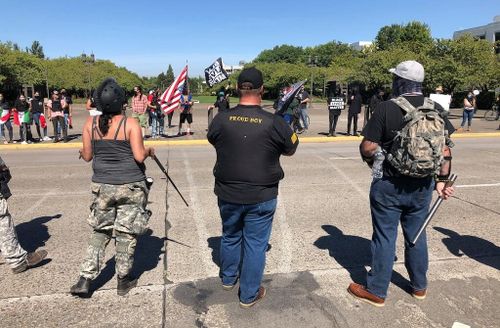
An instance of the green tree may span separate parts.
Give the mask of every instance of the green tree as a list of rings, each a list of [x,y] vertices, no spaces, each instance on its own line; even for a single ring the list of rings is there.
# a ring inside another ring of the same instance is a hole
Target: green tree
[[[35,40],[32,44],[30,50],[29,48],[29,53],[30,53],[41,59],[44,59],[45,57],[43,49],[43,46],[41,46],[40,42]]]
[[[426,24],[416,21],[412,21],[405,25],[394,24],[389,26],[385,26],[380,29],[375,39],[375,44],[379,50],[388,50],[394,47],[404,47],[413,52],[420,52],[425,50],[432,46],[433,39],[432,38],[430,29]]]
[[[289,45],[279,45],[281,46],[276,46],[272,49],[263,51],[254,59],[253,63],[285,63],[296,64],[304,61],[305,53],[303,48]]]
[[[174,72],[172,66],[169,64],[166,74],[165,79],[165,87],[167,87],[171,85],[174,82],[175,78]]]

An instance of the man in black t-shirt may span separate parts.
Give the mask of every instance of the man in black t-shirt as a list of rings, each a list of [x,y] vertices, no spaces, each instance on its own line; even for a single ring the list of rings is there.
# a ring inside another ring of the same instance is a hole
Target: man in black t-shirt
[[[434,188],[442,199],[452,197],[453,187],[445,187],[451,168],[451,141],[443,149],[444,160],[436,177],[415,178],[401,175],[387,160],[383,162],[383,178],[374,177],[370,191],[370,201],[373,231],[371,246],[372,252],[372,260],[371,269],[367,276],[367,286],[352,283],[347,290],[357,298],[376,306],[383,306],[392,274],[398,230],[400,221],[405,239],[405,265],[409,273],[412,295],[419,300],[425,298],[427,289],[428,252],[425,231],[414,246],[410,246],[409,240],[414,237],[427,216]],[[385,101],[378,105],[363,132],[364,138],[360,146],[360,151],[363,158],[370,166],[374,164],[374,156],[380,146],[386,152],[390,152],[395,135],[404,127],[404,111],[393,101]],[[408,61],[400,63],[395,69],[390,70],[393,75],[393,95],[402,96],[415,107],[423,105],[422,84],[424,77],[424,68],[417,61]],[[443,116],[448,136],[455,131],[447,118]],[[438,104],[436,109],[442,109]]]
[[[34,96],[31,100],[30,105],[30,109],[34,123],[35,123],[36,128],[39,139],[39,141],[43,141],[50,140],[47,135],[47,126],[43,127],[43,138],[40,128],[42,124],[41,120],[41,116],[44,115],[44,105],[43,98],[42,100],[38,91],[36,92],[35,92]]]
[[[240,104],[229,111],[219,112],[210,126],[207,136],[208,140],[216,148],[217,160],[213,171],[215,178],[215,192],[217,196],[223,227],[220,256],[222,285],[225,290],[231,290],[240,279],[240,306],[244,308],[251,307],[265,296],[266,290],[261,284],[265,263],[265,255],[270,235],[273,217],[276,207],[279,181],[285,176],[279,161],[281,155],[290,156],[294,154],[298,145],[298,138],[281,116],[270,114],[260,107],[263,88],[262,73],[253,67],[242,71],[238,78],[238,87],[240,95]]]

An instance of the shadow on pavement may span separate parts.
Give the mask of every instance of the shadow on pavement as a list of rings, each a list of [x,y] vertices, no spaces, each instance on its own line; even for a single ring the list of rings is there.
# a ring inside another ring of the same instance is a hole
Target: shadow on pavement
[[[467,235],[461,235],[454,231],[440,227],[434,227],[435,230],[447,236],[441,240],[452,254],[458,257],[466,256],[490,267],[500,270],[500,247],[489,241],[475,236]]]
[[[33,252],[39,248],[44,247],[46,242],[50,237],[46,223],[54,219],[58,219],[63,216],[60,214],[49,216],[44,216],[35,218],[30,221],[19,224],[16,226],[16,230],[18,237],[19,242],[24,249],[29,252]]]
[[[367,272],[365,267],[371,265],[371,240],[362,237],[350,235],[346,235],[337,227],[330,225],[323,225],[322,228],[329,235],[318,238],[313,244],[320,249],[324,249],[329,251],[329,255],[335,259],[341,266],[349,272],[352,281],[366,286],[366,278]],[[395,285],[407,292],[411,292],[408,280],[396,271],[393,271],[391,281]]]
[[[220,250],[221,238],[222,237],[219,236],[215,237],[211,237],[207,239],[208,245],[208,247],[212,249],[212,260],[219,268],[220,266]]]
[[[162,249],[164,244],[164,239],[152,235],[153,231],[149,228],[146,233],[138,238],[137,245],[134,257],[134,264],[130,275],[134,277],[140,278],[145,272],[150,271],[156,268],[161,260],[161,254],[165,253]],[[104,286],[109,281],[115,276],[115,258],[113,255],[106,263],[103,269],[97,278],[92,283],[89,297],[91,297],[92,293]],[[113,239],[105,250],[115,253],[114,244]]]

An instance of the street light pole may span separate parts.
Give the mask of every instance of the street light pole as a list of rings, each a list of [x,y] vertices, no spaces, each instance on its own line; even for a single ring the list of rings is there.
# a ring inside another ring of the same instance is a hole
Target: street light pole
[[[95,62],[95,56],[92,52],[89,56],[87,56],[84,51],[81,56],[82,60],[87,67],[88,73],[88,97],[92,96],[91,95],[91,64],[92,66]]]

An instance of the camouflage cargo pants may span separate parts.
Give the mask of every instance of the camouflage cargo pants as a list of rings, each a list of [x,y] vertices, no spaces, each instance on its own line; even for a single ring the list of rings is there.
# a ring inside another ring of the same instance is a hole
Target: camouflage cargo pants
[[[27,253],[20,245],[16,234],[13,220],[9,212],[8,207],[7,200],[0,196],[0,247],[1,255],[10,266],[14,268],[20,265],[25,260]]]
[[[95,279],[101,271],[104,264],[105,250],[114,233],[116,250],[115,260],[117,274],[121,277],[126,276],[131,270],[133,265],[135,249],[137,242],[136,236],[143,234],[146,230],[150,215],[146,209],[148,194],[148,190],[144,181],[120,185],[113,185],[93,183],[91,187],[93,196],[93,200],[88,221],[93,229],[87,250],[87,255],[81,267],[80,274],[84,278]]]

